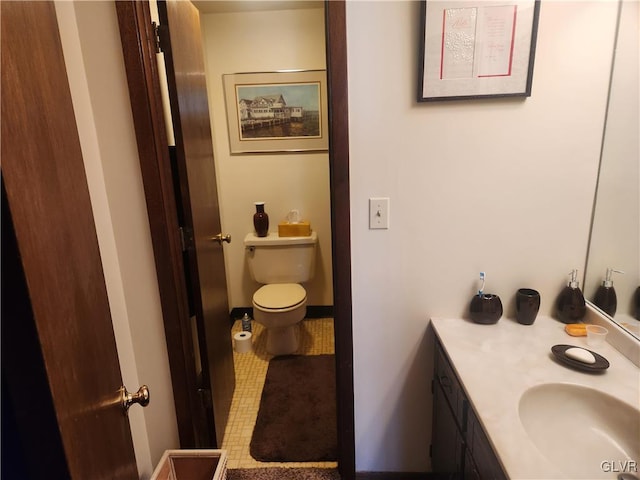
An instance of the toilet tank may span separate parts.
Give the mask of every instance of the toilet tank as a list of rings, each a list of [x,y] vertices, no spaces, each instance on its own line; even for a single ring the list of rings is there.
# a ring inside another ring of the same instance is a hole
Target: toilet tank
[[[244,240],[246,255],[251,276],[255,281],[263,284],[280,283],[303,283],[311,279],[314,275],[317,239],[317,234],[314,230],[309,237],[280,237],[276,232],[271,232],[265,237],[258,237],[253,233],[247,234]]]

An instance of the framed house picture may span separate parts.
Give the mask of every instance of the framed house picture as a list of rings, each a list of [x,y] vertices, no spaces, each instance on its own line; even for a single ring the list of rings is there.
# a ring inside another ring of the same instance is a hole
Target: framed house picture
[[[418,94],[418,102],[495,97],[531,96],[531,92],[540,0],[423,0],[421,4],[421,21]]]
[[[224,74],[223,79],[230,147],[231,154],[279,152],[328,151],[328,134],[326,70],[309,70],[307,71],[285,71],[273,72]]]

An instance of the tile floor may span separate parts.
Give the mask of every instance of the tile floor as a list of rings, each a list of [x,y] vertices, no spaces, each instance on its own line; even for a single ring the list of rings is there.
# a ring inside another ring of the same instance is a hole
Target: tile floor
[[[269,361],[273,357],[266,352],[266,332],[260,324],[252,321],[253,333],[253,351],[240,354],[233,352],[236,376],[236,386],[228,422],[222,444],[222,448],[227,450],[228,458],[228,468],[253,468],[273,466],[294,467],[317,467],[330,468],[338,466],[336,462],[292,463],[267,463],[254,460],[249,453],[249,446],[256,419]],[[300,325],[300,347],[296,354],[314,355],[328,353],[335,353],[334,344],[333,318],[322,318],[320,319],[304,319]],[[232,329],[232,335],[241,330],[241,322],[237,319]]]

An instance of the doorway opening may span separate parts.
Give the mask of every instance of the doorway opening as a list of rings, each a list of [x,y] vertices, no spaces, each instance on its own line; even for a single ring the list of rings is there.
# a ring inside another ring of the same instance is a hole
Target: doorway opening
[[[198,412],[202,405],[197,390],[197,379],[192,371],[194,353],[181,262],[181,250],[170,169],[168,165],[161,103],[154,92],[157,75],[154,44],[155,37],[146,2],[117,2],[128,80],[148,209],[162,304],[181,445],[184,449],[197,443],[199,424]],[[351,315],[348,132],[345,4],[341,1],[324,2],[325,10],[327,83],[329,94],[329,170],[331,213],[331,239],[335,329],[334,336],[336,363],[338,446],[338,466],[344,479],[354,478],[355,472],[354,420],[353,409],[353,358]]]

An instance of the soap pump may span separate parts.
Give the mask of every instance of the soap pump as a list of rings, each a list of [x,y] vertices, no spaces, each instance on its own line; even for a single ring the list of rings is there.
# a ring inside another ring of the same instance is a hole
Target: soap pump
[[[597,290],[594,299],[594,304],[606,313],[612,317],[614,316],[617,308],[617,296],[613,286],[613,282],[611,278],[613,273],[624,273],[623,271],[607,268],[605,280],[602,283]]]
[[[577,279],[577,274],[578,270],[574,269],[571,273],[571,279],[561,292],[557,300],[557,313],[559,318],[562,322],[567,324],[576,323],[583,318],[586,313],[586,303],[582,292],[579,287],[579,283]]]

